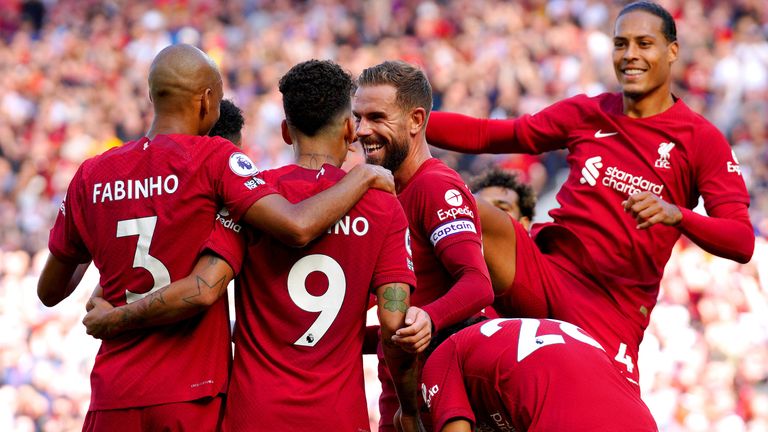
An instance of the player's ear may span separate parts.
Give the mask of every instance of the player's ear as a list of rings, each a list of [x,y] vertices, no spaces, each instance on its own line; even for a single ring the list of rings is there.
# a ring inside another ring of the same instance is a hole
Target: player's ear
[[[206,88],[202,94],[200,101],[200,109],[199,114],[201,119],[205,118],[211,111],[211,106],[212,96],[213,90],[210,88]]]
[[[417,107],[410,112],[409,121],[409,132],[412,136],[417,134],[426,128],[426,123],[427,117],[426,110],[422,107]]]
[[[674,63],[677,59],[679,47],[678,41],[674,41],[669,44],[667,48],[668,52],[667,52],[669,64]]]
[[[344,125],[344,139],[348,146],[348,147],[357,139],[355,131],[355,126],[354,122],[351,117],[346,117]]]
[[[293,144],[291,135],[290,134],[289,127],[285,118],[281,123],[281,131],[282,137],[285,143],[289,145]]]

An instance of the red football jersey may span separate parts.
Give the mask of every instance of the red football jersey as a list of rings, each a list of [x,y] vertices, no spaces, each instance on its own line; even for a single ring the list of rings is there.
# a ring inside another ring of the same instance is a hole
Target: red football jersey
[[[249,244],[236,292],[235,358],[225,416],[226,427],[234,431],[266,430],[293,431],[347,431],[370,430],[365,399],[362,360],[362,347],[369,294],[377,287],[388,283],[399,282],[416,285],[406,248],[407,220],[395,197],[382,191],[371,190],[335,225],[323,236],[301,249],[286,247],[270,236],[254,234]],[[345,172],[327,164],[318,172],[293,165],[263,173],[264,179],[275,186],[289,200],[295,202],[316,194],[336,183]]]
[[[553,320],[517,319],[494,319],[467,328],[453,335],[439,346],[426,362],[422,376],[422,392],[436,430],[440,431],[449,419],[464,418],[483,431],[644,431],[656,431],[657,427],[649,411],[636,392],[614,367],[611,360],[596,341],[572,324]]]
[[[149,293],[189,274],[216,224],[216,211],[225,205],[239,218],[257,199],[275,191],[255,176],[258,172],[252,162],[231,143],[221,138],[197,137],[182,135],[162,135],[150,140],[145,138],[108,151],[83,163],[72,180],[50,236],[49,247],[53,255],[66,262],[86,262],[91,258],[99,271],[105,299],[117,306],[140,299]],[[198,316],[176,324],[134,332],[102,342],[91,376],[92,390],[90,410],[117,409],[191,400],[220,393],[226,390],[230,354],[228,314],[226,300],[222,299]]]
[[[398,194],[398,199],[406,213],[410,228],[410,242],[418,286],[411,299],[411,303],[416,306],[425,306],[443,295],[454,285],[455,281],[440,262],[439,256],[447,246],[462,241],[470,241],[481,244],[480,221],[475,199],[460,176],[437,158],[432,158],[423,163]],[[460,319],[465,319],[478,311],[473,311]]]
[[[574,263],[583,263],[579,248],[571,247],[560,234],[545,235],[552,225],[569,229],[585,247],[605,285],[622,289],[611,290],[627,315],[645,328],[651,310],[655,304],[664,267],[680,234],[679,229],[658,224],[646,230],[635,229],[637,222],[623,208],[621,203],[636,192],[649,191],[680,207],[694,208],[702,195],[707,209],[729,202],[749,204],[749,197],[736,160],[725,138],[711,123],[691,110],[679,98],[671,108],[655,116],[639,119],[623,115],[622,94],[606,93],[596,97],[576,96],[559,102],[533,115],[525,115],[512,122],[517,139],[506,151],[537,153],[563,148],[568,148],[569,176],[557,195],[560,206],[550,211],[554,223],[534,226],[532,232],[541,248],[565,257]]]

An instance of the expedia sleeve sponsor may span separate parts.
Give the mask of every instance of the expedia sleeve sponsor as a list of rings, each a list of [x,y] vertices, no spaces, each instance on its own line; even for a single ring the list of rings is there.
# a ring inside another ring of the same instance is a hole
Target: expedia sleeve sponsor
[[[477,233],[475,225],[472,221],[464,219],[458,219],[443,224],[437,227],[430,236],[430,240],[433,246],[435,246],[443,239],[449,236],[460,233],[465,232]]]
[[[235,223],[235,222],[230,216],[230,214],[227,208],[222,208],[216,215],[216,220],[220,222],[225,228],[230,229],[238,234],[242,228],[240,224]]]

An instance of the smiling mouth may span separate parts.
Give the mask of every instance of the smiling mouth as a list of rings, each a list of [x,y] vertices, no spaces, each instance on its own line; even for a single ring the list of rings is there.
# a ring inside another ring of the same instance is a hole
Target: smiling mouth
[[[642,75],[646,71],[642,69],[632,68],[626,68],[628,69],[623,69],[622,72],[625,76],[630,77],[634,77]]]
[[[383,148],[384,146],[383,144],[377,143],[363,143],[362,145],[365,152],[366,153],[372,153],[377,151]]]

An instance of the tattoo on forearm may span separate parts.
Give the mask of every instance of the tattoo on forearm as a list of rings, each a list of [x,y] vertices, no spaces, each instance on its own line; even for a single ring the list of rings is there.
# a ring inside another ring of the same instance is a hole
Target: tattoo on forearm
[[[204,279],[197,275],[197,292],[194,294],[183,299],[183,301],[193,305],[199,305],[203,304],[197,299],[203,295],[203,290],[213,291],[216,295],[220,295],[226,288],[226,277],[223,277],[216,281],[210,284]]]
[[[407,311],[407,305],[405,301],[407,297],[407,293],[401,284],[394,284],[391,286],[387,287],[383,295],[385,300],[383,305],[384,309],[394,312],[398,311],[404,313]]]

